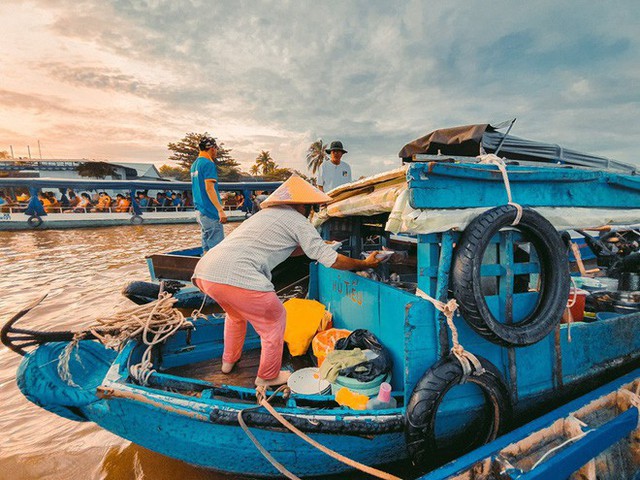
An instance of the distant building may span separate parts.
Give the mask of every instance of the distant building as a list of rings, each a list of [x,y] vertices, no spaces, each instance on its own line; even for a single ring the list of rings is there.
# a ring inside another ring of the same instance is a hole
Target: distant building
[[[66,178],[70,179],[85,178],[98,178],[96,177],[84,177],[78,174],[78,166],[85,163],[98,161],[82,159],[78,160],[63,159],[32,160],[26,159],[10,160],[0,160],[0,175],[33,178]],[[108,175],[103,179],[112,180],[164,180],[157,168],[152,163],[129,163],[99,162],[113,167],[113,175]]]

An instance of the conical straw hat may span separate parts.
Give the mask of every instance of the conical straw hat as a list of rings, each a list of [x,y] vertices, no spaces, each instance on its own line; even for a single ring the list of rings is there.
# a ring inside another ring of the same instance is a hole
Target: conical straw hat
[[[297,175],[293,175],[287,180],[266,199],[261,203],[260,207],[265,208],[276,205],[295,204],[323,204],[331,201],[331,197],[327,195]]]

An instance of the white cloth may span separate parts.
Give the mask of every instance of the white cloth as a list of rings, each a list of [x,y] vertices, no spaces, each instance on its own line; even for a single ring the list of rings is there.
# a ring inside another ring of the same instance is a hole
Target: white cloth
[[[287,259],[299,245],[306,255],[327,267],[331,267],[336,262],[337,252],[324,242],[318,232],[304,216],[290,206],[282,205],[271,207],[261,210],[246,220],[219,244],[207,252],[196,266],[193,277],[256,291],[273,291],[274,287],[271,281],[271,272],[273,268]]]
[[[341,161],[340,164],[336,165],[330,161],[324,161],[321,165],[317,182],[318,186],[322,186],[325,192],[332,190],[337,187],[352,181],[351,169],[348,163]]]

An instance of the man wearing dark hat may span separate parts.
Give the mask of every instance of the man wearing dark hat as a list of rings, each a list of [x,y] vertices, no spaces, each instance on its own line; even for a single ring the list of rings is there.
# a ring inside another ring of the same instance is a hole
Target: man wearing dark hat
[[[327,192],[343,184],[352,182],[351,169],[348,163],[341,161],[342,156],[347,153],[341,141],[333,141],[325,152],[330,155],[330,162],[324,162],[321,164],[317,184],[320,190]]]
[[[218,176],[215,161],[217,154],[218,147],[214,138],[205,133],[199,143],[199,155],[191,168],[192,191],[194,204],[196,211],[196,218],[201,227],[203,252],[206,252],[224,239],[223,225],[227,220],[221,203],[217,186]]]

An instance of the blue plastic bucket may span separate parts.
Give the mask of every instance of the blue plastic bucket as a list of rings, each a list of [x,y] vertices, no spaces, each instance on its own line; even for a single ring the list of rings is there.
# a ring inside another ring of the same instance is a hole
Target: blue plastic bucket
[[[382,374],[368,382],[362,382],[352,378],[344,376],[338,376],[335,382],[331,384],[331,391],[334,396],[339,389],[345,387],[355,393],[366,395],[370,397],[378,394],[381,385],[384,381],[390,383],[391,377],[390,371],[388,374]]]

